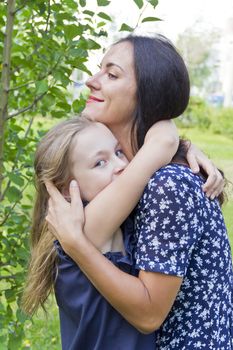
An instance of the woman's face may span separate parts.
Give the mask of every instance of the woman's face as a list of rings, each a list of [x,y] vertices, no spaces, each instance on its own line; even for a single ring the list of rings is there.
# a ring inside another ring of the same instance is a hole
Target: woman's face
[[[115,179],[124,170],[128,163],[128,161],[121,148],[120,144],[111,132],[105,125],[98,123],[92,123],[94,124],[86,128],[77,134],[73,140],[70,152],[71,174],[77,181],[79,185],[81,197],[83,200],[90,201],[101,191]]]
[[[131,125],[133,113],[134,113],[136,105],[136,88],[137,90],[134,68],[133,46],[128,42],[124,42],[112,46],[105,55],[101,64],[100,71],[90,78],[88,80],[86,84],[90,90],[90,94],[83,113],[92,120],[104,123],[106,125],[111,128],[117,126],[123,127],[129,124]]]

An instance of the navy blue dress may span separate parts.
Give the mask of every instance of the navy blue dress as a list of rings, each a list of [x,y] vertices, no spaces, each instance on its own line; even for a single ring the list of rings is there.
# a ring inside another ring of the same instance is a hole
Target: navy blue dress
[[[141,333],[124,319],[104,298],[94,287],[71,258],[65,253],[57,240],[55,243],[59,259],[58,266],[58,274],[55,285],[55,292],[57,303],[59,308],[62,348],[64,350],[154,350],[155,346],[155,333],[147,335]],[[104,254],[111,262],[123,271],[133,275],[137,275],[138,271],[134,268],[133,253],[134,244],[133,229],[133,225],[131,221],[127,220],[123,228],[123,234],[126,256],[119,252],[111,252]]]

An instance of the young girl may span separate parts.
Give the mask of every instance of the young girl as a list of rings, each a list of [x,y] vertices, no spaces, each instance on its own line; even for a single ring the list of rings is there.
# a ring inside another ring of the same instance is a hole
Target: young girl
[[[58,241],[54,243],[54,239],[45,221],[48,205],[48,194],[44,183],[50,179],[67,200],[67,205],[70,205],[69,183],[73,179],[78,181],[83,202],[88,203],[101,191],[113,182],[120,180],[122,187],[125,176],[118,177],[123,171],[132,179],[126,183],[129,194],[125,204],[131,211],[136,204],[149,178],[155,170],[171,159],[176,150],[178,141],[174,127],[170,122],[161,122],[151,129],[147,136],[147,140],[141,150],[128,167],[128,161],[121,148],[119,143],[108,128],[101,123],[93,122],[83,118],[75,118],[59,124],[49,131],[41,141],[36,152],[35,165],[37,197],[34,210],[31,241],[32,245],[32,255],[27,283],[22,302],[24,311],[29,314],[33,314],[39,306],[43,307],[48,296],[54,287],[60,315],[62,345],[63,349],[107,350],[111,349],[134,350],[154,349],[154,334],[145,335],[141,333],[129,323],[103,298],[70,257],[66,255]],[[96,228],[95,235],[87,229],[86,234],[101,251],[110,262],[126,273],[137,276],[137,271],[134,266],[133,254],[134,240],[132,223],[129,217],[123,225],[109,236],[109,228]],[[156,146],[163,146],[163,150],[158,155],[154,150]],[[159,135],[164,133],[168,135],[160,142]]]

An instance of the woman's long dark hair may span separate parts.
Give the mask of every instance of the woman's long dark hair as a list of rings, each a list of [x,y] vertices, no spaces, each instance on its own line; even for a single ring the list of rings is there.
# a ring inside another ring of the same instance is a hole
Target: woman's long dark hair
[[[153,37],[130,35],[122,39],[115,43],[129,42],[133,45],[135,75],[137,86],[137,101],[131,133],[131,142],[134,154],[143,145],[145,136],[150,127],[155,123],[161,120],[166,120],[178,117],[184,112],[189,102],[190,90],[190,83],[188,71],[183,59],[174,46],[167,38],[159,34]],[[179,147],[172,161],[178,163],[187,164],[187,153],[190,144],[187,140],[180,139]],[[226,195],[222,192],[219,196],[219,202],[222,204]],[[207,174],[202,170],[200,175],[206,178]]]
[[[132,137],[132,145],[134,152],[142,146],[146,133],[155,122],[162,120],[171,119],[180,116],[186,108],[189,102],[190,86],[188,71],[182,58],[170,41],[162,35],[158,35],[155,37],[150,37],[129,35],[116,43],[129,42],[133,45],[135,68],[135,75],[137,86],[137,104],[135,112],[132,130],[132,135],[136,136],[136,144],[135,137]]]

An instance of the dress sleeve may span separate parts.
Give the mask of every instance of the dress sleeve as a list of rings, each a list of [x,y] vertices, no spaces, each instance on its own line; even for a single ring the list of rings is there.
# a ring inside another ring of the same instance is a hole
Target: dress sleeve
[[[183,277],[186,273],[187,268],[194,247],[197,243],[201,236],[203,231],[203,223],[201,217],[200,195],[201,187],[198,190],[192,183],[188,177],[185,178],[175,171],[171,172],[165,170],[155,174],[149,183],[140,201],[136,215],[136,232],[138,239],[135,256],[136,258],[136,268],[143,270],[163,273]]]

